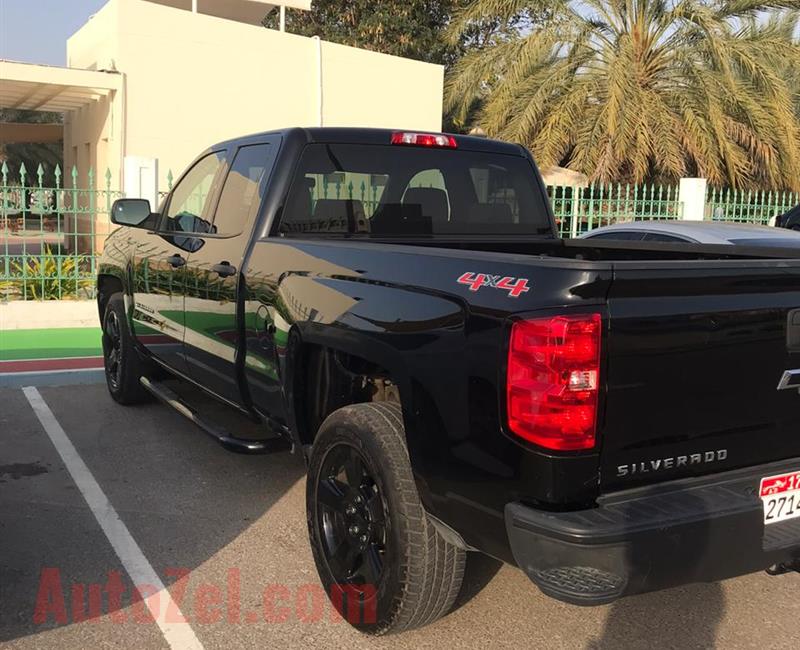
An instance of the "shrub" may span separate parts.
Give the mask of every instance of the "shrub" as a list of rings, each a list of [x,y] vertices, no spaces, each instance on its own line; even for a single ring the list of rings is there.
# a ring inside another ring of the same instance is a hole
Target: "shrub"
[[[10,279],[0,283],[0,292],[10,298],[26,300],[54,300],[81,297],[82,292],[88,298],[94,281],[86,275],[90,267],[88,255],[64,255],[54,254],[50,247],[46,246],[42,254],[15,258],[10,261]]]

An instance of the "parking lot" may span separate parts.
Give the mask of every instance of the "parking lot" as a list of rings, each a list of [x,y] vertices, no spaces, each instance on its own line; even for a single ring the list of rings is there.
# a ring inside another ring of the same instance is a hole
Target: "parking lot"
[[[699,585],[628,599],[610,606],[587,609],[566,605],[542,596],[520,571],[479,556],[471,556],[465,583],[455,611],[430,627],[400,636],[375,639],[359,635],[334,615],[318,584],[306,535],[303,464],[293,455],[244,456],[228,453],[181,416],[158,403],[127,409],[113,403],[102,384],[40,387],[33,392],[11,387],[0,391],[0,642],[14,648],[202,646],[206,648],[275,647],[424,648],[459,647],[609,648],[798,647],[797,593],[800,574],[771,578],[762,573],[716,584]],[[168,617],[182,614],[188,623],[172,622],[167,631],[147,616],[147,608],[133,592],[130,570],[139,548],[139,578],[149,566],[168,589],[174,606]],[[60,426],[76,453],[65,463],[48,430]],[[55,418],[46,429],[30,402],[36,393]],[[112,599],[107,585],[122,583],[121,596]],[[77,484],[69,471],[86,464]],[[120,531],[129,531],[133,545],[120,538]],[[84,496],[94,480],[100,491]]]

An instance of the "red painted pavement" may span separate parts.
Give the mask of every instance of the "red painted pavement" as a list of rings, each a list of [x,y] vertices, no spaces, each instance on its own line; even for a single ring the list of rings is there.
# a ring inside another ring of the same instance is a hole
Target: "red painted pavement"
[[[103,368],[103,357],[86,357],[55,359],[42,359],[28,360],[6,361],[0,362],[0,374],[9,373],[32,372],[45,372],[61,370],[69,370],[96,369]]]

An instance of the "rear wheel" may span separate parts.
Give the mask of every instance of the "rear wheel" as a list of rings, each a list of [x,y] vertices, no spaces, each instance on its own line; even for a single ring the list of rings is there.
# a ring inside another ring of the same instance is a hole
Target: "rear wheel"
[[[139,382],[144,365],[133,344],[128,325],[122,293],[116,293],[110,297],[106,307],[103,322],[102,342],[105,373],[108,389],[113,399],[122,404],[134,404],[146,401],[150,396]]]
[[[371,403],[350,406],[337,410],[324,421],[314,443],[307,482],[307,516],[312,549],[318,572],[328,595],[348,622],[362,631],[372,634],[399,632],[431,623],[449,611],[460,589],[464,571],[465,551],[447,542],[438,532],[422,507],[412,474],[406,446],[401,410],[397,404]]]

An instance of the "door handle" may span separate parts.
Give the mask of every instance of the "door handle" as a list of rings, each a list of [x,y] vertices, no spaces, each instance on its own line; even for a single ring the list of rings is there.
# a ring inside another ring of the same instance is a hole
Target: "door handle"
[[[228,261],[223,261],[211,267],[211,270],[217,273],[221,277],[228,277],[233,275],[237,272],[236,267],[231,265]]]
[[[186,263],[186,261],[181,255],[175,254],[165,260],[174,268],[178,268],[183,267]]]

